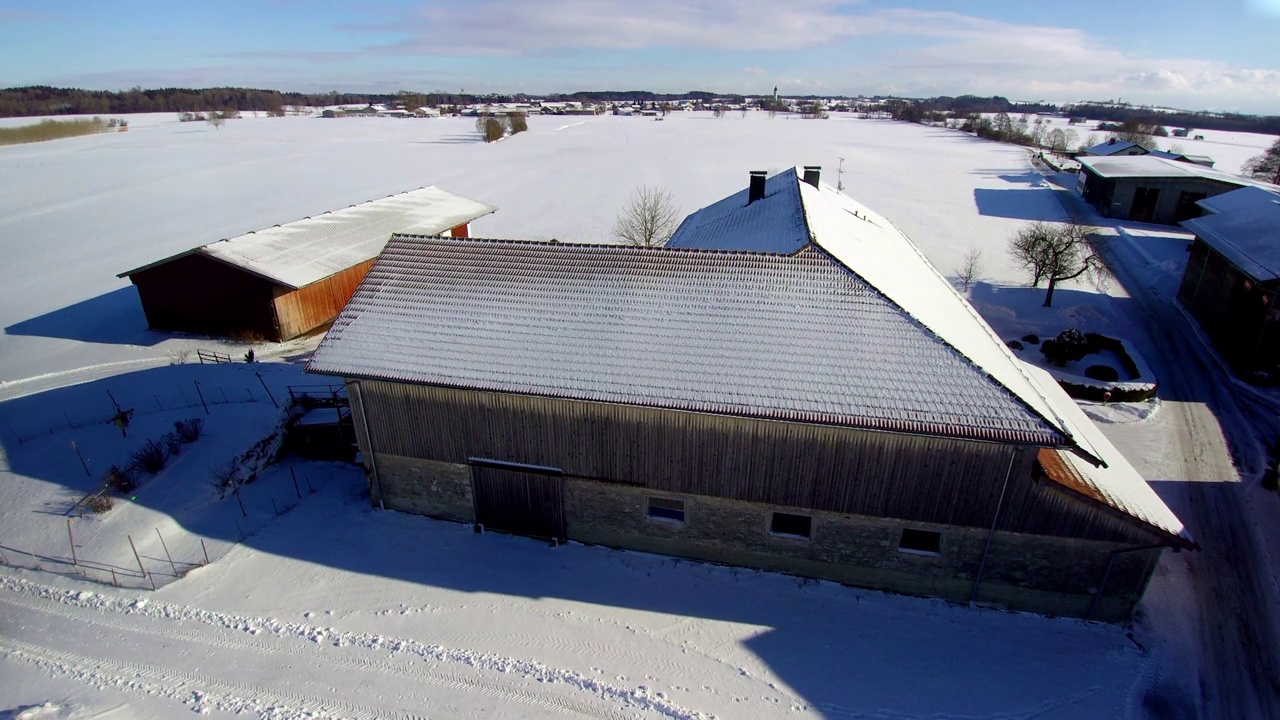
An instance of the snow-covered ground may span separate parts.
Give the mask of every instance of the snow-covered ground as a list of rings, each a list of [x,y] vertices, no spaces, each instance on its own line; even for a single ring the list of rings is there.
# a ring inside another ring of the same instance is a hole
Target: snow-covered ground
[[[260,366],[171,365],[193,348],[228,344],[148,332],[133,288],[114,274],[191,246],[424,185],[437,185],[500,207],[472,227],[477,236],[602,241],[636,185],[662,185],[687,213],[743,187],[749,170],[821,163],[825,179],[898,224],[949,275],[971,247],[983,250],[984,272],[970,296],[1002,336],[1050,335],[1070,324],[1131,338],[1160,375],[1188,376],[1185,347],[1172,354],[1149,318],[1147,295],[1166,298],[1185,258],[1186,234],[1132,227],[1116,241],[1133,273],[1106,295],[1074,284],[1060,287],[1052,309],[1044,310],[1004,251],[1010,235],[1026,221],[1064,217],[1053,180],[1032,169],[1025,150],[934,128],[836,115],[824,121],[680,112],[661,122],[631,117],[531,117],[529,132],[492,145],[480,143],[469,119],[246,118],[215,128],[160,115],[132,120],[129,132],[0,149],[0,448],[0,549],[10,567],[0,569],[0,716],[164,718],[193,709],[218,717],[964,717],[1187,717],[1233,707],[1234,688],[1211,667],[1234,637],[1208,638],[1235,597],[1212,599],[1213,567],[1166,553],[1130,639],[1122,628],[966,608],[750,571],[572,544],[558,547],[370,508],[360,473],[346,466],[289,461],[301,485],[279,465],[243,489],[244,508],[212,487],[211,470],[270,431],[278,417],[263,388],[310,382],[297,363],[314,341],[258,348]],[[1197,505],[1211,489],[1238,485],[1225,440],[1252,443],[1248,425],[1189,391],[1147,406],[1094,409],[1112,438],[1204,541],[1234,516],[1210,517]],[[207,417],[206,433],[113,511],[67,522],[66,510],[139,443],[191,415]],[[127,439],[104,421],[115,411],[107,392],[137,411]],[[1245,527],[1274,510],[1274,496],[1249,494]],[[207,416],[193,396],[197,379],[214,399]],[[1262,552],[1257,562],[1274,598],[1272,564]],[[139,573],[129,537],[150,575]]]

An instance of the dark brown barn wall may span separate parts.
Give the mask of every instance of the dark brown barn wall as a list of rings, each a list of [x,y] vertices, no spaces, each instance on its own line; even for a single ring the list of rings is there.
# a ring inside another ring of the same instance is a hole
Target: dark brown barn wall
[[[274,286],[267,281],[217,261],[198,255],[189,255],[134,274],[130,278],[137,287],[149,327],[157,330],[278,339],[272,302]]]
[[[1119,542],[1158,543],[1156,536],[1087,501],[1031,477],[1036,449],[995,444],[577,401],[364,380],[353,394],[366,412],[374,453],[459,464],[475,457],[555,467],[574,477],[688,494],[724,497],[753,502],[978,528],[991,527],[1006,475],[1010,480],[999,525],[1002,531],[1065,536]],[[360,428],[363,449],[370,447]]]
[[[373,259],[296,290],[291,291],[286,288],[278,288],[274,302],[275,312],[279,322],[281,339],[286,340],[305,333],[333,320],[347,303],[373,263]]]

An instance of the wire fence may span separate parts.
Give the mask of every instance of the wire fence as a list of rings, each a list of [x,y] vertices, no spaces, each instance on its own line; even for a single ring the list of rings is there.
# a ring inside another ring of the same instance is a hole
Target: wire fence
[[[100,584],[132,589],[155,590],[179,580],[195,569],[206,566],[224,557],[238,545],[266,530],[273,522],[301,506],[316,490],[309,476],[287,466],[292,485],[279,483],[286,491],[274,486],[260,494],[253,483],[239,483],[234,495],[229,492],[215,503],[239,503],[239,514],[232,511],[220,536],[210,532],[197,533],[171,528],[164,532],[154,526],[149,533],[141,528],[138,535],[128,533],[104,534],[100,525],[92,539],[77,539],[77,526],[84,521],[80,516],[66,517],[66,552],[30,551],[0,540],[0,565],[79,578]],[[246,495],[255,501],[246,506],[243,499]]]
[[[98,410],[83,409],[74,416],[65,411],[61,412],[62,421],[36,428],[20,431],[10,428],[10,434],[21,444],[61,432],[99,425],[116,423],[122,412],[132,415],[147,415],[183,409],[201,408],[206,415],[211,407],[224,405],[274,402],[261,388],[256,391],[251,387],[209,386],[194,380],[191,389],[180,388],[160,393],[141,391],[108,391],[102,405]],[[122,431],[127,438],[127,419]]]

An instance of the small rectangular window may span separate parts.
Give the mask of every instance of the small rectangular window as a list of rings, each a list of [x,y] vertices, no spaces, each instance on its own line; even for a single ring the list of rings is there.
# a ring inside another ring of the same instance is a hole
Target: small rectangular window
[[[772,514],[770,529],[772,534],[782,536],[807,539],[811,538],[812,526],[812,517],[778,512]]]
[[[898,550],[905,553],[935,556],[940,556],[941,533],[937,532],[905,528],[902,533]]]
[[[681,524],[685,523],[685,504],[683,500],[677,500],[654,497],[649,497],[648,502],[647,518],[651,519]]]

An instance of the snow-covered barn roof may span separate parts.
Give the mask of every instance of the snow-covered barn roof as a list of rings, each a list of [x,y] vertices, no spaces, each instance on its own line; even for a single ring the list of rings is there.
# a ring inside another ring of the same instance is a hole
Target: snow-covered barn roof
[[[1260,203],[1271,202],[1280,202],[1280,192],[1274,192],[1258,187],[1248,186],[1196,201],[1198,205],[1211,213],[1221,213],[1252,206]]]
[[[1148,155],[1140,156],[1096,157],[1079,156],[1076,160],[1102,178],[1198,178],[1230,184],[1240,187],[1251,186],[1276,191],[1280,191],[1278,186],[1193,163],[1175,161]]]
[[[241,269],[285,287],[297,289],[376,257],[393,233],[402,232],[424,235],[435,235],[494,212],[495,207],[431,186],[378,199],[197,247],[120,274],[127,277],[189,255],[202,255]]]
[[[1185,227],[1243,271],[1258,281],[1265,282],[1280,279],[1280,196],[1259,190],[1250,196],[1238,196],[1225,204],[1230,208],[1217,213],[1181,222]],[[1225,195],[1235,195],[1242,189]]]
[[[1135,147],[1141,147],[1136,143],[1127,141],[1109,140],[1108,141],[1085,149],[1082,154],[1092,156],[1108,156],[1129,150]]]
[[[810,248],[791,255],[597,245],[424,238],[396,235],[390,242],[313,356],[309,371],[370,378],[949,436],[1048,445],[1067,443],[1056,429],[820,248]]]

